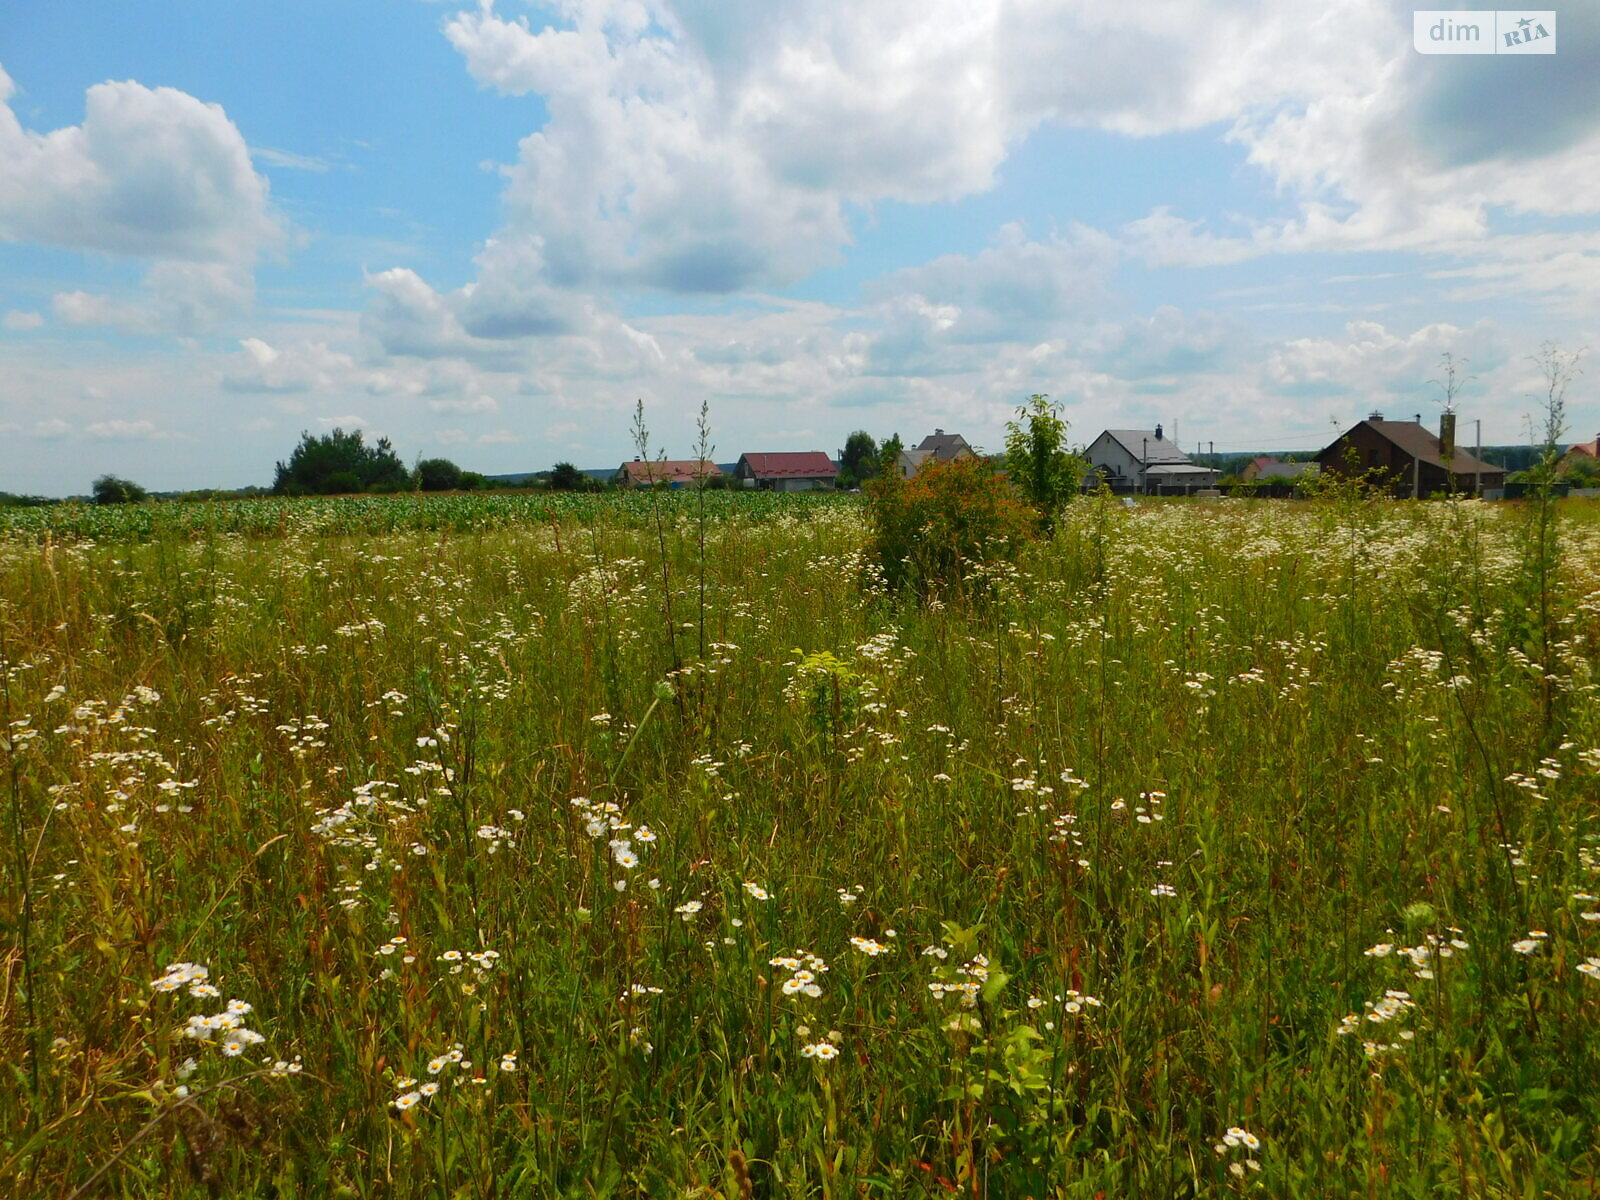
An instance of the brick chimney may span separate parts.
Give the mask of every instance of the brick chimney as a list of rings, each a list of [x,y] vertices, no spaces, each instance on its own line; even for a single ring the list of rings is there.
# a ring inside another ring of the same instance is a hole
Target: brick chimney
[[[1452,461],[1455,453],[1456,423],[1456,414],[1451,411],[1446,411],[1441,414],[1440,421],[1440,432],[1441,456],[1448,465]]]

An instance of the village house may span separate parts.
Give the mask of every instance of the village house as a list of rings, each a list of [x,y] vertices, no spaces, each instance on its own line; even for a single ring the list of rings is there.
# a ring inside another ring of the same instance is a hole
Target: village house
[[[636,458],[621,465],[614,478],[620,487],[645,487],[663,485],[673,489],[698,486],[724,474],[717,464],[708,460],[643,460]]]
[[[1562,469],[1570,467],[1581,461],[1585,460],[1591,464],[1600,463],[1600,434],[1597,434],[1595,440],[1584,443],[1576,443],[1570,446],[1560,460],[1558,466]]]
[[[790,492],[833,488],[839,471],[834,462],[822,451],[801,452],[746,453],[741,456],[732,474],[739,487]]]
[[[946,434],[943,429],[936,429],[933,434],[927,436],[914,448],[900,451],[899,466],[902,477],[909,478],[928,460],[949,461],[976,457],[976,453],[964,437],[958,434]]]
[[[1256,457],[1240,473],[1240,477],[1247,481],[1278,479],[1299,483],[1303,480],[1316,477],[1320,471],[1320,464],[1314,461],[1289,461],[1268,457]]]
[[[1419,498],[1438,493],[1467,491],[1473,493],[1502,488],[1506,480],[1505,469],[1481,461],[1454,444],[1454,413],[1442,414],[1440,436],[1430,433],[1419,421],[1387,421],[1381,412],[1376,412],[1355,425],[1315,457],[1325,473],[1370,475],[1382,479],[1399,495]]]
[[[1185,494],[1214,487],[1219,476],[1215,470],[1195,464],[1170,440],[1165,438],[1162,426],[1158,424],[1153,430],[1131,429],[1103,431],[1087,449],[1086,456],[1092,468],[1091,483],[1095,475],[1115,492],[1139,492],[1147,494]]]

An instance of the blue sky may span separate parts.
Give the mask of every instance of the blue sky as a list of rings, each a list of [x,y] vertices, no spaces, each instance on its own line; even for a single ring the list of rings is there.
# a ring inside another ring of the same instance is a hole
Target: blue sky
[[[642,397],[659,447],[686,456],[699,403],[709,403],[720,458],[748,450],[837,449],[852,429],[917,438],[939,425],[993,448],[1016,404],[1040,390],[1063,403],[1075,438],[1155,422],[1222,449],[1314,448],[1373,408],[1432,421],[1440,355],[1471,360],[1461,411],[1491,442],[1520,440],[1541,381],[1528,358],[1547,340],[1577,352],[1600,332],[1600,7],[1559,8],[1556,56],[1422,57],[1412,47],[1409,10],[1386,0],[1106,3],[1096,0],[927,2],[579,0],[553,5],[368,0],[216,4],[69,1],[0,11],[0,491],[72,494],[108,470],[160,489],[264,483],[303,431],[355,426],[389,436],[406,458],[445,455],[485,473],[614,463],[630,455],[628,415]],[[1600,433],[1592,372],[1567,394],[1574,439]]]

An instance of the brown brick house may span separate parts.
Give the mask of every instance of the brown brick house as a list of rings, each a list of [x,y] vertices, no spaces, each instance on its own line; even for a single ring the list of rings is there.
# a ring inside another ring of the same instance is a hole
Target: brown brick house
[[[1399,496],[1423,497],[1444,492],[1474,492],[1505,487],[1506,470],[1475,458],[1471,453],[1456,447],[1447,465],[1443,442],[1417,421],[1389,421],[1376,412],[1347,431],[1315,457],[1325,474],[1347,475],[1352,471],[1385,480]],[[1453,437],[1453,416],[1446,414],[1440,432]]]

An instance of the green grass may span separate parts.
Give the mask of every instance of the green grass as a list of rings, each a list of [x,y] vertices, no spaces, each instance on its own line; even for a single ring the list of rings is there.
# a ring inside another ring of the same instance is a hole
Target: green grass
[[[703,531],[695,497],[453,498],[204,505],[8,514],[0,565],[8,728],[0,1045],[11,1077],[0,1097],[0,1194],[27,1196],[1193,1196],[1582,1196],[1596,1193],[1600,982],[1578,969],[1600,950],[1600,738],[1600,523],[1595,506],[1567,501],[1542,622],[1526,512],[1482,504],[1079,504],[974,606],[906,607],[861,590],[863,523],[856,503],[712,496]],[[263,1040],[233,1057],[182,1028],[233,998]],[[174,962],[204,965],[217,997],[151,987]],[[1394,1018],[1366,1020],[1390,990]]]

